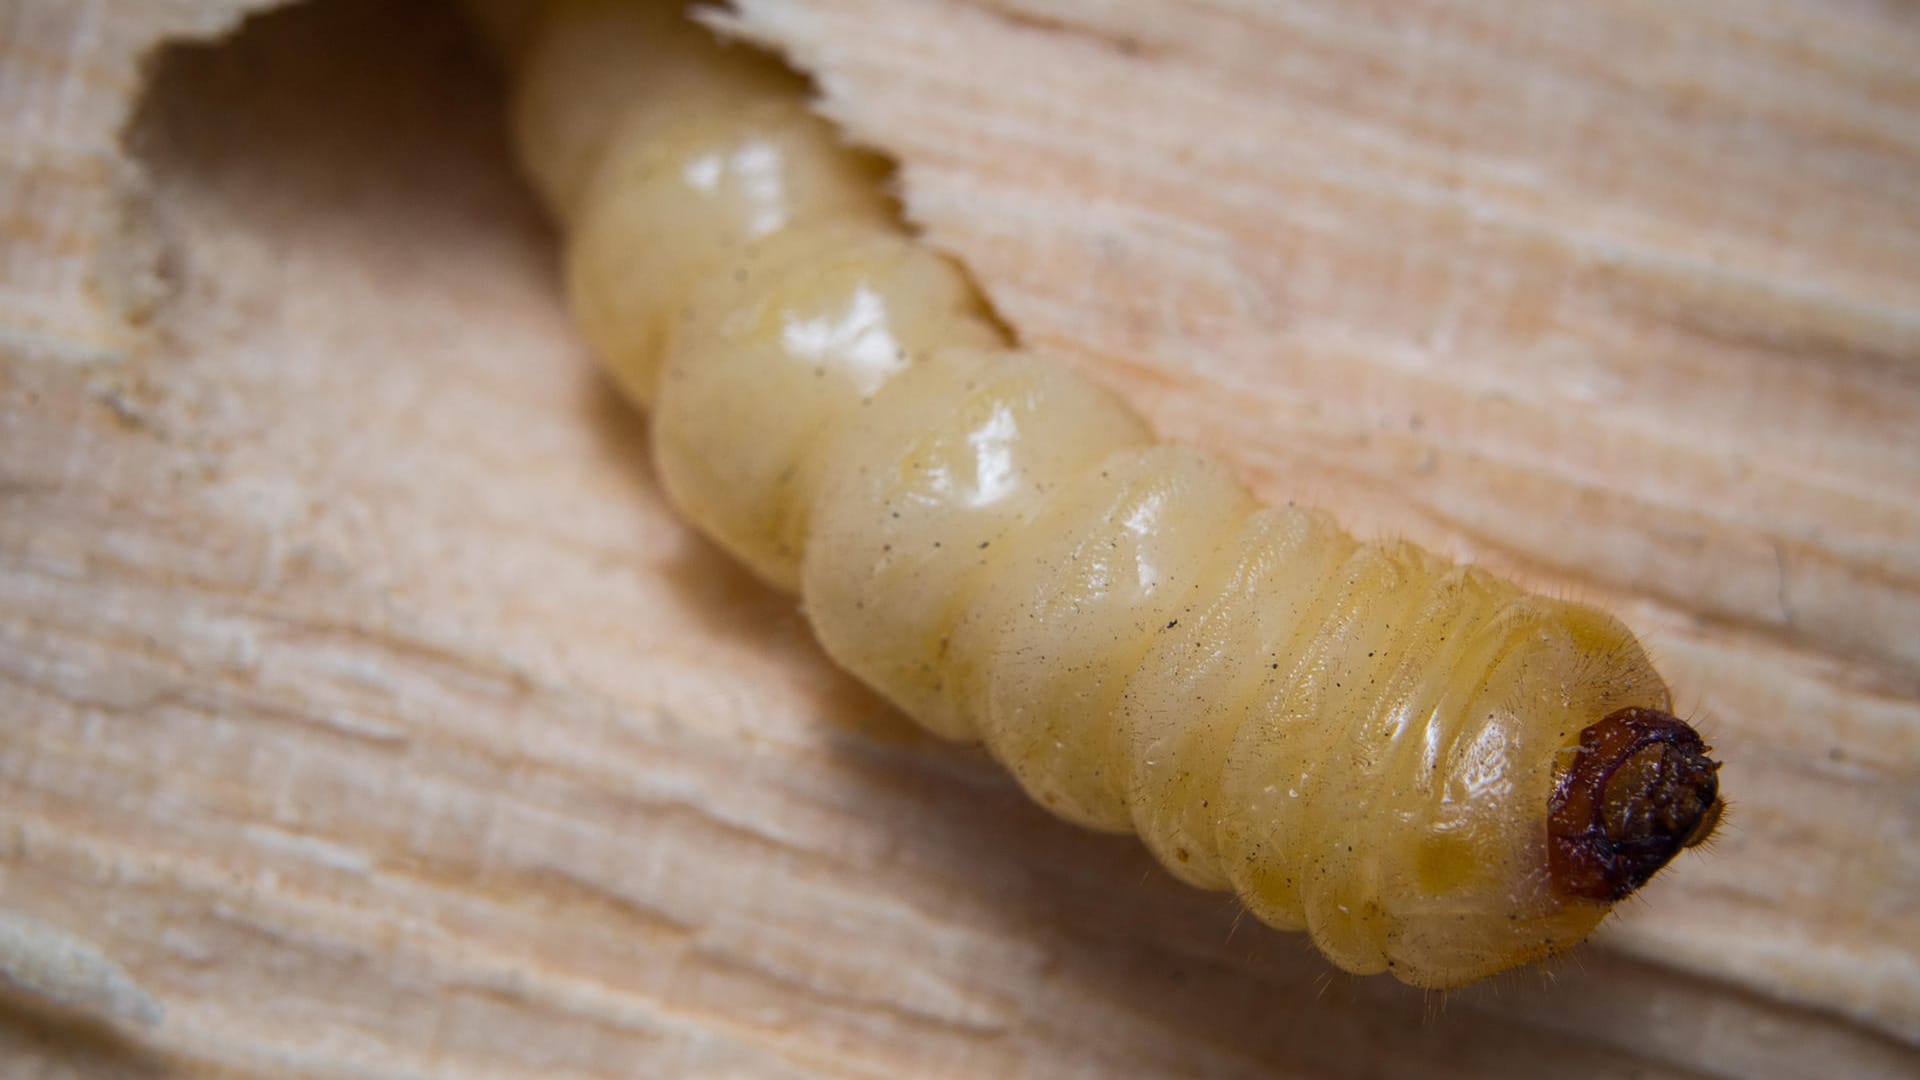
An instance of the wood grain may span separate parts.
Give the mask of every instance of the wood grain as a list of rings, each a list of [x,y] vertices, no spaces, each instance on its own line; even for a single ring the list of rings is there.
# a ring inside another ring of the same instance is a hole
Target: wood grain
[[[1680,694],[1727,757],[1734,827],[1552,976],[1521,976],[1433,1000],[1383,981],[1333,976],[1301,943],[1177,885],[1128,842],[1078,833],[1032,807],[981,757],[917,734],[826,664],[792,608],[691,536],[664,505],[647,460],[644,427],[594,374],[570,335],[550,236],[512,173],[500,135],[498,86],[452,12],[429,6],[314,0],[227,31],[250,4],[19,1],[0,14],[0,903],[99,944],[165,1006],[161,1024],[112,1027],[19,998],[0,1009],[0,1056],[29,1076],[1905,1075],[1920,1067],[1920,14],[1904,3],[1719,0],[1680,6],[1630,1],[1514,9],[1489,3],[746,0],[737,24],[818,76],[824,109],[900,162],[906,203],[934,242],[959,256],[1029,341],[1117,385],[1174,436],[1228,456],[1268,498],[1307,497],[1365,531],[1398,533],[1612,606],[1651,638]]]

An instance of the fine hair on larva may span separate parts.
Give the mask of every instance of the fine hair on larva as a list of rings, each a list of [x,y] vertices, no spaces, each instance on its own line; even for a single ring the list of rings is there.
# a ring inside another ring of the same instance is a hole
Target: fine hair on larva
[[[627,397],[650,413],[653,460],[678,511],[768,583],[794,593],[829,655],[933,733],[981,743],[1051,812],[1090,828],[1135,833],[1172,874],[1201,888],[1227,890],[1267,924],[1304,931],[1336,966],[1428,987],[1452,987],[1569,949],[1677,853],[1709,835],[1721,810],[1715,763],[1630,631],[1604,611],[1543,596],[1404,542],[1360,542],[1314,509],[1262,506],[1216,457],[1158,441],[1127,403],[1060,364],[1017,347],[955,266],[914,239],[883,192],[883,169],[808,108],[806,84],[760,52],[723,43],[672,5],[641,0],[473,1],[475,13],[511,73],[513,137],[522,167],[563,234],[568,297],[582,334]]]

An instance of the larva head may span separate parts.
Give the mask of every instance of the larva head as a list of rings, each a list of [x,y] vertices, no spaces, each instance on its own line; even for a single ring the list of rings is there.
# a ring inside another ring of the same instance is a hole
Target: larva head
[[[1579,751],[1562,775],[1548,806],[1549,870],[1555,891],[1564,897],[1609,902],[1621,900],[1646,882],[1681,850],[1704,842],[1718,823],[1723,807],[1718,791],[1717,764],[1697,732],[1680,719],[1657,709],[1633,707],[1619,709],[1581,731]]]
[[[1614,904],[1710,827],[1717,798],[1712,764],[1696,734],[1667,715],[1668,691],[1628,628],[1601,611],[1537,596],[1498,603],[1499,613],[1469,632],[1480,644],[1461,648],[1441,678],[1448,690],[1433,707],[1434,726],[1421,740],[1432,749],[1430,782],[1417,767],[1396,785],[1401,791],[1430,791],[1419,803],[1403,804],[1395,843],[1405,858],[1382,864],[1382,897],[1394,919],[1385,957],[1403,980],[1430,987],[1454,986],[1562,952],[1591,934]]]

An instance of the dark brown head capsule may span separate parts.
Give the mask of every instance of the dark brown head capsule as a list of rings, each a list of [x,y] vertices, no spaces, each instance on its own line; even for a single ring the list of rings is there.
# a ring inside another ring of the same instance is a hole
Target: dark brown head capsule
[[[1581,731],[1579,750],[1559,782],[1549,802],[1549,870],[1555,890],[1563,897],[1615,902],[1634,892],[1683,849],[1703,842],[1713,831],[1724,807],[1718,793],[1717,762],[1708,757],[1709,748],[1690,725],[1663,711],[1634,707],[1619,710]]]

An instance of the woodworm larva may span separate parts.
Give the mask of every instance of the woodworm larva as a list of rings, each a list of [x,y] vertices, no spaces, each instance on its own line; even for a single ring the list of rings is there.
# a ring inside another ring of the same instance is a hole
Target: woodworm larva
[[[1602,611],[1543,597],[1404,543],[1360,543],[1314,511],[1260,506],[1219,461],[1195,450],[1158,443],[1126,404],[1065,368],[1011,346],[955,267],[919,245],[889,211],[870,159],[842,147],[791,74],[749,50],[722,47],[670,7],[612,0],[562,0],[534,9],[478,5],[513,70],[515,138],[524,168],[566,234],[569,295],[584,335],[631,399],[651,410],[655,461],[684,516],[773,584],[797,593],[827,652],[933,732],[980,741],[1050,810],[1090,828],[1136,832],[1173,874],[1203,888],[1226,889],[1272,926],[1304,930],[1333,963],[1356,974],[1387,971],[1419,987],[1449,987],[1568,949],[1672,857],[1710,834],[1721,812],[1715,764],[1628,629]]]

